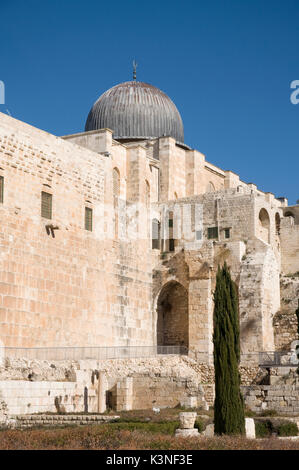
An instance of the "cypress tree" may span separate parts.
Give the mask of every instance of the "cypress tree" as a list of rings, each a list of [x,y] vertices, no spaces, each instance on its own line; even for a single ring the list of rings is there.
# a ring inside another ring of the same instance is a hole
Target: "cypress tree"
[[[214,332],[213,336],[214,350],[215,386],[214,421],[214,428],[215,434],[245,434],[244,404],[240,389],[240,377],[238,365],[240,358],[240,338],[238,304],[238,298],[236,289],[230,275],[229,270],[225,262],[223,268],[218,267],[216,279],[216,286],[214,294]]]

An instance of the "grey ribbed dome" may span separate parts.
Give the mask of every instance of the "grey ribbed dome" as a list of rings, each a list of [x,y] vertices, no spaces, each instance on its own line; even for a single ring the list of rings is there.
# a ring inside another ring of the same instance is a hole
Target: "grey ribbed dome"
[[[95,103],[89,113],[85,127],[85,131],[107,128],[113,129],[113,137],[120,140],[157,138],[163,136],[170,136],[176,139],[179,143],[184,143],[184,135],[182,119],[175,105],[165,93],[152,85],[136,81],[129,81],[117,85],[106,91]]]

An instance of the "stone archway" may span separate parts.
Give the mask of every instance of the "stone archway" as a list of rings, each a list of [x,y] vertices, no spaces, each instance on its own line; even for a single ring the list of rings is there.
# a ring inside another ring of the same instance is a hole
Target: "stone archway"
[[[182,285],[176,281],[170,281],[163,287],[159,295],[157,305],[157,345],[162,346],[179,345],[188,348],[189,346],[189,326],[188,303],[188,292]]]
[[[262,208],[259,213],[259,238],[263,240],[264,242],[269,243],[270,243],[270,218],[268,213],[266,209]]]

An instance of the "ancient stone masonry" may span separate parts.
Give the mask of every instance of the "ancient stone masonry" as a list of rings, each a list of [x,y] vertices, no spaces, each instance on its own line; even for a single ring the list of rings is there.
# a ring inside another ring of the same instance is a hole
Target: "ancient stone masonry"
[[[165,95],[162,101],[169,104],[173,112],[155,108],[159,125],[153,128],[148,120],[152,115],[144,85],[128,82],[115,90],[122,90],[127,100],[120,103],[112,92],[106,93],[109,121],[100,129],[95,109],[91,110],[92,124],[88,131],[57,137],[0,113],[0,339],[0,362],[16,357],[45,359],[49,357],[85,357],[86,349],[94,347],[87,355],[90,359],[109,357],[110,348],[127,348],[126,353],[141,357],[147,349],[151,351],[144,363],[116,362],[81,368],[75,360],[51,367],[43,362],[9,366],[0,370],[2,400],[9,409],[30,414],[35,410],[54,411],[63,407],[71,411],[87,408],[104,411],[110,405],[120,409],[143,406],[150,407],[155,402],[168,406],[188,399],[213,401],[212,365],[213,361],[213,294],[217,269],[226,260],[239,293],[242,355],[251,354],[250,359],[242,364],[246,385],[255,380],[251,375],[259,365],[258,353],[288,348],[295,336],[294,308],[298,297],[299,247],[299,205],[288,207],[288,200],[260,191],[253,183],[244,183],[233,171],[225,171],[208,162],[203,154],[184,143],[181,118],[172,101]],[[170,372],[166,359],[158,356],[170,352],[169,347],[175,347],[177,356]],[[158,103],[162,92],[149,85],[152,103]],[[116,121],[129,135],[118,135],[108,125]],[[182,131],[178,140],[173,125]],[[127,367],[126,371],[115,373],[117,367]],[[18,395],[25,381],[24,395]],[[90,387],[91,369],[95,377]],[[119,106],[130,106],[120,113]],[[146,135],[140,135],[141,129],[147,129]],[[146,386],[152,394],[144,394]],[[50,350],[33,348],[61,348]]]
[[[204,407],[207,403],[213,406],[214,396],[214,366],[199,362],[187,356],[161,356],[141,359],[121,359],[94,361],[64,361],[12,360],[6,359],[4,366],[0,368],[0,400],[8,416],[14,415],[46,412],[82,412],[86,409],[90,412],[104,412],[110,408],[117,411],[135,409],[151,409],[155,407],[174,407],[179,405],[197,407]],[[242,385],[247,386],[253,384],[260,383],[265,375],[265,371],[256,366],[240,365],[240,371]]]
[[[1,340],[5,346],[129,346],[180,345],[194,351],[212,354],[212,296],[217,266],[227,260],[239,289],[243,352],[274,349],[273,317],[280,307],[278,280],[281,258],[278,237],[284,232],[283,213],[286,209],[286,203],[260,191],[252,184],[245,184],[233,172],[225,172],[207,162],[201,153],[177,145],[173,137],[162,137],[143,141],[120,143],[112,139],[112,130],[102,129],[58,138],[1,114],[0,127],[0,156],[3,196],[2,205],[2,257],[0,261]],[[151,250],[151,220],[156,217],[160,227],[161,260],[157,249]],[[52,195],[52,219],[41,217],[41,191]],[[92,211],[92,231],[84,229],[85,207]],[[149,154],[148,145],[155,147],[155,154]],[[172,226],[168,220],[172,213]],[[119,181],[115,185],[115,173]]]
[[[120,418],[116,414],[115,416],[111,415],[107,416],[103,415],[50,415],[46,415],[25,415],[11,416],[7,423],[10,427],[23,428],[27,428],[45,426],[49,427],[50,426],[56,427],[61,426],[65,426],[100,424],[111,422],[115,422]]]
[[[281,277],[280,283],[281,303],[281,308],[275,315],[273,321],[275,340],[275,350],[290,350],[292,344],[297,338],[297,318],[295,312],[298,307],[299,291],[299,276],[287,276]]]
[[[111,217],[104,210],[105,195],[104,190],[107,161],[98,154],[50,135],[14,120],[15,128],[11,128],[4,114],[1,118],[0,136],[1,142],[0,154],[1,174],[4,178],[4,198],[0,208],[3,222],[1,226],[0,295],[1,308],[0,313],[1,339],[5,346],[65,346],[141,344],[150,345],[153,341],[150,308],[150,258],[146,259],[143,243],[114,241],[108,237],[105,218]],[[53,194],[53,220],[42,219],[40,215],[41,190]],[[94,233],[84,231],[84,208],[85,204],[91,204],[96,218]],[[57,228],[52,234],[46,231],[47,224],[51,224]],[[143,256],[136,255],[140,248]]]
[[[274,410],[282,415],[298,415],[299,411],[299,390],[298,377],[295,368],[291,369],[284,367],[273,369],[271,369],[270,384],[266,385],[258,385],[247,387],[243,387],[243,392],[246,406],[252,410],[258,413],[268,410]]]

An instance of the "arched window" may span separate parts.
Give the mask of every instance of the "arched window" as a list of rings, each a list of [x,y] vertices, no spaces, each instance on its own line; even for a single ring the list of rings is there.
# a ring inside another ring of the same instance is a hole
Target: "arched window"
[[[259,213],[259,231],[258,235],[261,239],[267,243],[270,243],[270,218],[268,213],[266,209],[262,208]]]
[[[160,247],[160,223],[157,219],[153,219],[152,222],[152,249],[159,249]]]
[[[209,182],[207,186],[207,190],[205,191],[210,192],[215,192],[215,187],[213,183],[211,182]]]

